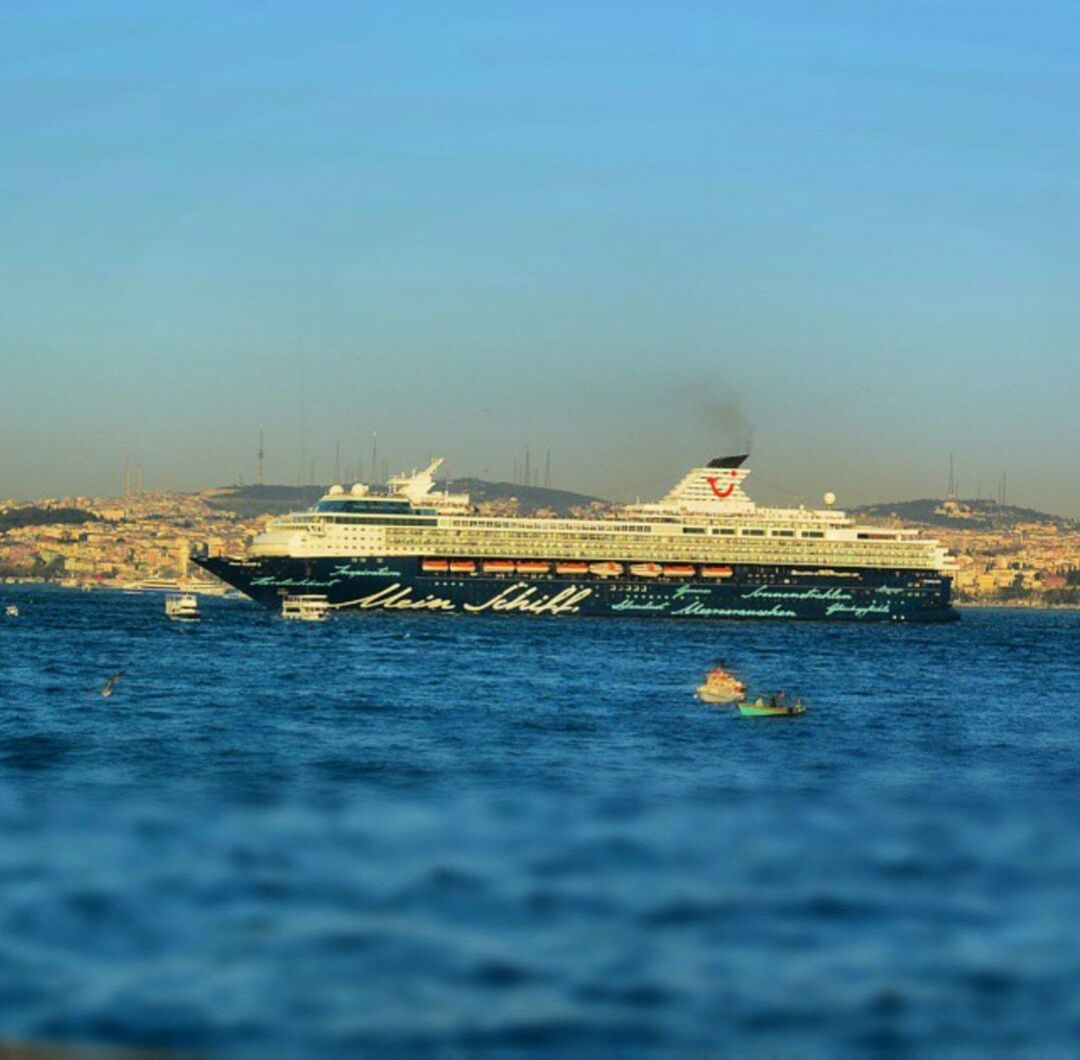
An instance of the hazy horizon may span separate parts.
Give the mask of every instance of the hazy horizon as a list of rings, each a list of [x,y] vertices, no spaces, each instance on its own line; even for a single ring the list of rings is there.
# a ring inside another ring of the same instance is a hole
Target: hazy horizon
[[[259,429],[265,428],[267,482],[332,481],[337,443],[343,469],[370,462],[372,430],[392,473],[444,455],[448,475],[507,480],[527,445],[540,468],[550,448],[553,486],[618,500],[659,496],[689,466],[751,444],[749,493],[763,502],[816,502],[831,489],[842,506],[944,495],[950,452],[963,496],[993,496],[1006,473],[1009,503],[1080,518],[1077,184],[1076,7],[1061,2],[993,9],[961,0],[879,6],[766,0],[725,5],[550,4],[524,11],[495,4],[294,7],[7,3],[0,13],[0,225],[0,357],[0,499],[122,493],[125,461],[142,466],[146,488],[199,489],[255,479]]]

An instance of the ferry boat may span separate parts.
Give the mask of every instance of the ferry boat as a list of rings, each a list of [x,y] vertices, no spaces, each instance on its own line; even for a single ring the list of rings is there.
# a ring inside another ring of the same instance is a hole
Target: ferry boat
[[[330,606],[326,595],[320,594],[301,594],[297,595],[288,595],[283,598],[281,604],[281,616],[286,619],[310,622],[324,621],[327,617]]]
[[[441,459],[422,471],[393,478],[385,491],[378,494],[365,485],[332,486],[311,510],[274,519],[242,555],[211,555],[197,548],[192,561],[261,603],[277,609],[291,596],[318,593],[336,610],[552,616],[589,615],[719,619],[939,622],[958,617],[950,602],[953,560],[939,543],[912,530],[860,525],[835,507],[830,493],[823,509],[760,507],[746,493],[746,455],[723,456],[689,470],[661,501],[628,506],[611,518],[496,517],[477,512],[466,495],[436,492],[434,476]]]
[[[168,618],[178,621],[196,621],[200,618],[197,596],[193,593],[188,592],[184,593],[170,593],[165,600],[165,613]]]

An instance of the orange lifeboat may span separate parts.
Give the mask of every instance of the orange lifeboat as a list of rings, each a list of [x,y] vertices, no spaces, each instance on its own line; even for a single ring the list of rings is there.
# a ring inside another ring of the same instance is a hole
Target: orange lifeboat
[[[490,560],[484,562],[483,568],[486,573],[513,573],[514,569],[514,562],[506,560]]]
[[[613,562],[603,562],[601,563],[594,563],[589,566],[590,572],[599,577],[614,577],[623,574],[623,565]]]
[[[476,567],[475,562],[471,560],[450,560],[448,564],[450,573],[475,573]]]
[[[664,576],[673,577],[692,577],[695,573],[695,566],[688,564],[666,564],[662,567]]]
[[[521,574],[540,574],[547,573],[550,569],[550,563],[542,561],[521,561],[516,564],[517,572]]]
[[[583,575],[588,573],[588,564],[583,562],[561,562],[556,564],[556,572],[559,574]]]
[[[653,563],[632,564],[629,569],[631,574],[640,577],[658,577],[662,572],[662,568],[659,564]]]
[[[448,567],[447,560],[424,559],[421,563],[421,571],[429,573],[447,572]]]
[[[703,577],[714,578],[727,578],[732,576],[733,572],[731,566],[722,565],[720,566],[702,566],[701,573]]]

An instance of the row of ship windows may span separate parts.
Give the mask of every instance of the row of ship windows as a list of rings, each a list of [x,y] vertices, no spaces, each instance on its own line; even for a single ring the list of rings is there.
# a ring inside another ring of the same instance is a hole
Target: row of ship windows
[[[550,521],[540,521],[530,524],[492,520],[469,520],[460,522],[455,528],[445,528],[445,532],[458,532],[476,529],[502,529],[516,532],[531,531],[542,534],[574,532],[575,536],[591,539],[624,533],[653,534],[653,528],[649,525],[624,524],[611,526],[597,531],[582,530],[579,524],[562,524]],[[760,537],[804,538],[819,539],[824,537],[824,531],[766,530],[762,528],[704,527],[683,527],[683,533],[689,535],[706,535]],[[320,514],[313,519],[314,524],[343,524],[361,528],[380,526],[437,526],[437,519],[415,516],[362,518]],[[281,528],[294,528],[296,524],[280,523]],[[872,535],[860,534],[859,538],[868,538]]]
[[[511,548],[515,551],[532,549],[538,544],[566,547],[573,543],[558,535],[523,535],[515,539],[506,537],[494,542],[489,536],[441,529],[437,534],[397,532],[388,535],[388,540],[404,543],[414,543],[430,548],[438,548],[448,544],[468,546],[470,551],[483,551],[497,545],[501,549]],[[698,553],[700,547],[676,538],[641,538],[632,542],[618,540],[606,535],[580,535],[580,539],[592,541],[604,541],[621,549],[631,546],[637,546],[651,552],[659,549]],[[785,553],[794,552],[850,550],[861,556],[867,555],[866,545],[858,541],[837,539],[818,545],[805,544],[800,540],[783,546]],[[925,542],[878,539],[873,550],[874,555],[927,555],[929,550]],[[736,541],[727,542],[725,548],[739,552],[756,546]]]
[[[824,537],[824,531],[801,531],[797,532],[793,530],[773,530],[769,531],[759,528],[737,528],[711,528],[708,532],[714,535],[731,536],[762,537],[766,536],[788,538],[797,537],[819,539]],[[684,527],[683,533],[690,535],[704,535],[707,529],[703,527]]]
[[[552,520],[527,521],[523,520],[501,520],[457,519],[454,529],[489,529],[515,531],[580,532],[581,522],[560,522]],[[320,513],[311,517],[311,523],[338,523],[356,526],[370,526],[401,525],[419,526],[436,525],[437,519],[423,517],[420,513],[400,518],[381,516],[351,516],[329,515]],[[652,533],[652,526],[648,524],[611,524],[604,527],[604,533]],[[298,524],[281,521],[276,524],[282,528],[309,525],[306,520]],[[424,517],[433,513],[423,513]]]
[[[582,523],[573,521],[569,522],[552,520],[498,520],[476,519],[458,519],[455,528],[468,529],[499,529],[519,532],[523,530],[537,530],[578,533]],[[611,525],[605,529],[609,533],[652,533],[651,524],[634,524],[620,523]]]
[[[774,552],[754,550],[735,550],[720,557],[712,557],[715,562],[723,561],[762,564],[782,562],[787,563],[873,567],[932,568],[936,564],[926,555],[880,552],[870,556],[853,550],[831,549],[827,551],[800,551],[796,554],[778,555]],[[397,554],[415,554],[420,552],[447,553],[446,543],[387,541],[387,549]],[[665,549],[651,551],[647,557],[650,561],[703,561],[700,553],[684,549]],[[594,560],[607,558],[626,559],[628,554],[612,551],[610,556],[601,556],[594,551],[560,549],[551,551],[551,556],[562,559]],[[513,550],[502,549],[498,550],[458,547],[453,550],[463,554],[476,554],[513,556],[519,554]]]
[[[383,519],[351,530],[353,534],[378,527],[392,526],[397,527],[436,526],[435,520],[397,519]],[[766,536],[766,530],[750,528],[739,531],[727,528],[714,529],[710,532],[714,535],[752,537],[758,538]],[[594,541],[609,540],[612,536],[610,532],[594,532],[584,531],[574,535],[577,539]],[[471,536],[468,530],[442,529],[439,534],[450,536],[455,540],[481,540]],[[529,534],[529,541],[553,541],[559,539],[560,535],[548,533]],[[768,537],[792,539],[796,537],[796,531],[769,531]],[[824,533],[819,531],[801,531],[798,536],[804,539],[824,539]],[[327,517],[321,521],[349,523],[356,527],[355,521],[336,517]],[[684,534],[705,535],[705,528],[684,528]],[[655,543],[656,538],[649,536],[650,543]],[[665,537],[664,544],[672,539]],[[860,539],[865,539],[863,535],[859,535]]]
[[[361,529],[369,527],[394,526],[412,526],[416,527],[427,526],[437,526],[437,519],[424,517],[381,517],[362,520],[345,516],[320,515],[313,521],[319,524],[326,523],[343,524]]]
[[[804,586],[812,584],[802,579],[787,577],[778,577],[774,574],[762,571],[745,570],[742,581],[723,583],[727,585],[755,584],[764,580],[768,585],[797,585]],[[657,583],[633,582],[620,584],[618,590],[626,593],[648,595],[658,590]],[[913,588],[908,585],[895,587],[894,594],[916,597],[925,594],[925,590]],[[663,591],[668,587],[662,584],[658,587]],[[857,578],[853,581],[862,580]]]
[[[743,586],[760,584],[794,586],[805,586],[810,584],[802,580],[785,577],[779,578],[766,571],[746,571],[743,583],[733,583]],[[617,584],[618,591],[626,594],[649,596],[656,595],[667,596],[670,585],[620,580]],[[909,586],[894,587],[893,594],[915,599],[926,594],[926,590]],[[440,579],[429,583],[436,588],[455,588],[466,584],[469,579],[464,577],[455,579]],[[493,575],[499,579],[514,581],[518,576],[512,575]]]

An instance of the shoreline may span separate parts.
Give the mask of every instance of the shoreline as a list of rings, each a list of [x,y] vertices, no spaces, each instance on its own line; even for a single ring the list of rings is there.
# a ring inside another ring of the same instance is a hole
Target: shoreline
[[[1080,610],[1080,604],[1031,602],[1021,601],[985,601],[973,600],[957,601],[953,600],[952,605],[958,609],[1014,609],[1047,611],[1056,610]]]
[[[98,583],[66,584],[60,581],[47,579],[6,577],[0,580],[0,588],[13,586],[51,588],[80,592],[95,591],[112,591],[132,594],[153,593],[194,593],[200,595],[222,596],[235,591],[225,584],[201,583],[180,583],[174,586],[169,585],[147,586],[129,583]]]

